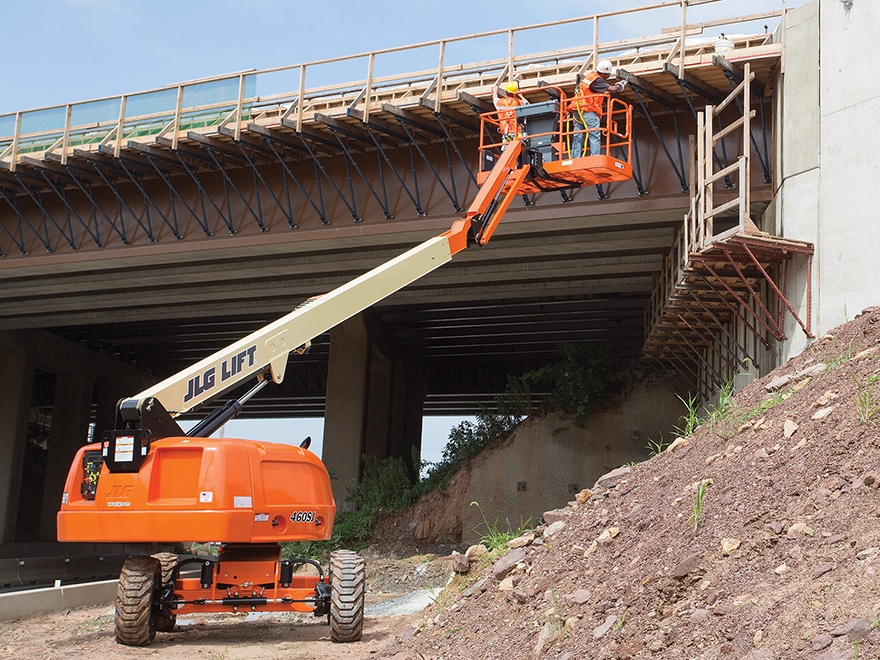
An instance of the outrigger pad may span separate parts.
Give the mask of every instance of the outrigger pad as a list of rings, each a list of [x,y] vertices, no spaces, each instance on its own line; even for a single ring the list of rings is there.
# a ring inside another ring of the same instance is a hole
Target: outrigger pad
[[[131,429],[120,431],[106,431],[102,438],[102,455],[110,473],[134,473],[138,472],[149,451],[151,436],[150,430],[140,429]]]

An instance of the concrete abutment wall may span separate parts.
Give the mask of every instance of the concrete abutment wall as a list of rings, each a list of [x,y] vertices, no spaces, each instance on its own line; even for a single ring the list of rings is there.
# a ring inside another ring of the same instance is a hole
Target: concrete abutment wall
[[[779,128],[776,148],[777,172],[772,233],[814,243],[816,251],[812,262],[812,329],[817,338],[859,313],[863,308],[880,303],[880,161],[880,81],[874,61],[880,10],[878,2],[856,2],[846,5],[838,0],[813,0],[787,13],[785,63],[776,103]],[[794,259],[789,278],[790,301],[802,318],[806,318],[807,273],[805,259]],[[789,339],[778,346],[777,365],[798,354],[810,343],[793,319],[787,315],[785,331]]]

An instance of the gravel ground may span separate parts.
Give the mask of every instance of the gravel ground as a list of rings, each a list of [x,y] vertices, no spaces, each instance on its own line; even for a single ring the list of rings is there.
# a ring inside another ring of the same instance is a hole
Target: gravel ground
[[[330,642],[326,618],[294,613],[209,614],[181,616],[173,633],[157,633],[155,641],[146,648],[125,647],[114,642],[114,606],[88,607],[0,623],[0,658],[57,660],[71,658],[111,660],[130,660],[134,658],[160,657],[164,660],[255,660],[259,659],[364,660],[378,657],[418,619],[419,613],[445,585],[449,577],[449,560],[437,555],[414,554],[408,557],[385,557],[377,550],[368,548],[363,554],[367,559],[367,586],[364,634],[360,642],[342,645]]]

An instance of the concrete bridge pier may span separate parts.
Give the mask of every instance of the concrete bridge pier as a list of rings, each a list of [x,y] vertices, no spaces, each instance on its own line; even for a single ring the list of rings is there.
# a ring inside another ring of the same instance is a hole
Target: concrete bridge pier
[[[392,457],[405,459],[412,476],[418,468],[411,457],[420,455],[422,412],[427,386],[418,366],[406,358],[393,336],[375,312],[368,309],[331,330],[323,445],[323,462],[333,474],[333,489],[338,509],[345,510],[353,508],[346,498],[350,488],[359,482],[363,472],[365,454],[381,459]]]
[[[24,457],[24,452],[27,435],[35,368],[32,356],[6,333],[0,333],[0,400],[0,543],[10,543],[15,541],[15,532]]]
[[[115,406],[119,398],[148,387],[156,378],[109,357],[41,331],[12,331],[0,333],[0,423],[0,542],[35,541],[34,534],[44,541],[56,541],[56,518],[68,470],[77,450],[88,441],[93,402],[97,401],[96,416],[96,435],[114,427]],[[25,455],[30,432],[36,374],[38,369],[54,376],[54,393],[51,400],[51,414],[47,415],[48,441],[42,484],[32,475],[25,477]],[[32,519],[17,520],[22,500]],[[21,538],[24,528],[28,538]]]

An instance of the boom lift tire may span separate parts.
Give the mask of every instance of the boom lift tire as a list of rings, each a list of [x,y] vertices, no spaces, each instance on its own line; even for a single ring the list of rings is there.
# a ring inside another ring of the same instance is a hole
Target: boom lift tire
[[[346,643],[360,640],[363,632],[365,587],[365,561],[353,551],[341,550],[331,553],[329,570],[331,591],[330,622],[332,641]]]
[[[157,553],[150,556],[160,561],[161,573],[161,582],[163,590],[173,584],[173,574],[178,562],[178,556],[172,553]],[[157,628],[157,632],[172,632],[176,624],[176,614],[170,614],[163,609],[158,613]]]
[[[155,639],[158,620],[157,611],[154,607],[162,582],[162,571],[160,561],[153,557],[132,557],[125,561],[121,570],[117,592],[115,615],[115,630],[117,642],[129,646],[145,646]]]

